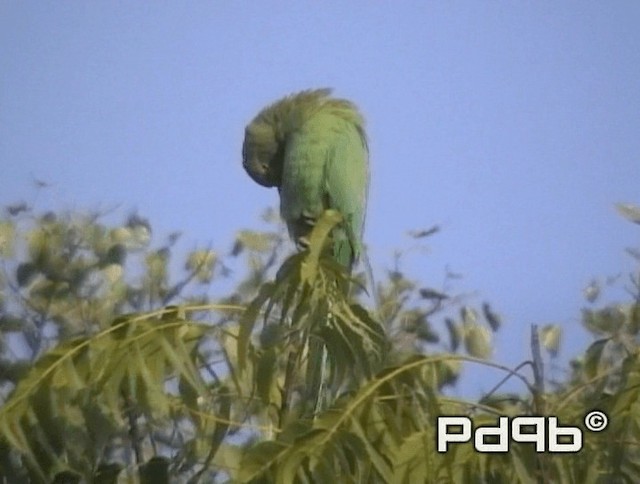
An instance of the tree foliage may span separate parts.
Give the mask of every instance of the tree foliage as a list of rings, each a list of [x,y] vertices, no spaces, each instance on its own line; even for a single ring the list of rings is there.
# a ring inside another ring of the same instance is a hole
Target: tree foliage
[[[553,324],[533,331],[531,356],[525,354],[515,370],[491,361],[492,335],[504,323],[488,302],[477,308],[450,291],[452,273],[443,288],[420,284],[404,275],[400,253],[374,289],[363,274],[350,275],[327,254],[328,235],[340,216],[329,210],[315,226],[308,250],[286,257],[281,228],[266,232],[240,231],[228,253],[200,247],[187,253],[181,268],[174,261],[178,234],[154,246],[151,225],[139,215],[130,215],[123,224],[105,224],[103,214],[39,213],[15,204],[0,222],[0,394],[0,477],[6,482],[334,482],[625,482],[640,481],[640,273],[631,276],[631,301],[597,306],[600,289],[592,283],[584,293],[590,306],[582,312],[582,323],[596,340],[572,364],[570,376],[561,382],[544,379],[545,358],[554,358],[560,349],[561,329]],[[537,453],[533,444],[512,444],[507,454],[479,454],[468,444],[453,444],[447,453],[436,452],[437,416],[468,415],[476,426],[496,424],[497,416],[554,415],[565,425],[578,425],[584,432],[584,450],[572,455]],[[487,366],[523,383],[520,394],[500,394],[500,379],[494,390],[474,401],[453,397],[450,390],[467,364]],[[600,434],[587,431],[582,418],[594,408],[609,415],[609,428]],[[434,234],[437,229],[414,233],[419,240]],[[634,218],[634,207],[625,204],[623,215]]]

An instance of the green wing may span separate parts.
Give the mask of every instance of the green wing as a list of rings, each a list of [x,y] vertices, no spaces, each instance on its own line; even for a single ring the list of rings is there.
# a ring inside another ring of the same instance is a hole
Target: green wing
[[[292,237],[298,242],[306,236],[314,222],[324,209],[331,208],[338,210],[345,219],[344,225],[334,231],[334,256],[342,264],[349,268],[362,250],[362,236],[366,206],[369,176],[368,169],[368,150],[364,134],[358,126],[348,120],[329,112],[320,111],[307,120],[301,128],[290,135],[286,148],[281,188],[281,213],[287,224]]]

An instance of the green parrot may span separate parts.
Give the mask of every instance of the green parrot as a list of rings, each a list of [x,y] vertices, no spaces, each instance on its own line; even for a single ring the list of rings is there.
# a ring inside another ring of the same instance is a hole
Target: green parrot
[[[277,187],[280,195],[280,211],[291,237],[299,248],[307,247],[309,233],[318,217],[327,209],[334,209],[340,212],[344,222],[333,230],[333,258],[350,270],[362,251],[362,240],[369,184],[368,147],[363,118],[354,104],[346,100],[330,97],[331,89],[305,90],[285,97],[262,110],[246,128],[242,152],[244,168],[254,181],[266,187]]]

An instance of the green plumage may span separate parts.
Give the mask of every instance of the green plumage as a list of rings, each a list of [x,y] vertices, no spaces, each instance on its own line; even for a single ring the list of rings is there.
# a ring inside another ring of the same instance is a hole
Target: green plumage
[[[329,97],[331,89],[306,90],[283,98],[260,112],[246,128],[243,149],[243,165],[248,174],[258,183],[267,187],[277,187],[280,194],[280,210],[291,236],[300,248],[306,245],[307,237],[317,218],[327,209],[335,209],[342,214],[344,221],[333,233],[334,258],[349,269],[361,252],[369,180],[368,149],[363,119],[355,105],[348,101]]]

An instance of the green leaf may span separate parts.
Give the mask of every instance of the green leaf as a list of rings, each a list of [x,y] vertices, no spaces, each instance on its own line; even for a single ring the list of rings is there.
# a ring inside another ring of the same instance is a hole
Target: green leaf
[[[379,475],[381,476],[384,482],[392,482],[392,477],[393,471],[390,459],[373,446],[365,431],[359,423],[357,419],[353,419],[350,426],[355,436],[357,436],[366,450],[366,455],[367,461],[371,462]]]
[[[141,466],[139,473],[140,479],[140,484],[169,484],[169,466],[170,462],[168,458],[156,456],[150,459],[148,462]]]
[[[117,484],[118,480],[118,474],[122,471],[122,466],[117,463],[104,463],[99,465],[93,478],[93,484]]]
[[[558,354],[559,350],[562,333],[562,328],[558,325],[546,325],[540,329],[540,341],[542,345],[552,356],[556,356]]]
[[[584,296],[587,301],[591,303],[595,302],[598,298],[601,292],[601,287],[597,280],[592,280],[585,288],[583,291]]]
[[[629,220],[634,223],[640,224],[640,207],[636,205],[628,203],[616,203],[616,208],[621,215]]]
[[[34,278],[38,273],[38,269],[34,264],[30,263],[22,263],[17,267],[16,272],[16,281],[20,287],[24,287],[28,285]]]
[[[310,283],[316,278],[321,253],[332,230],[336,225],[342,221],[342,216],[337,210],[326,210],[317,220],[309,237],[309,253],[302,264],[301,271],[301,278],[303,282]]]
[[[267,234],[249,230],[241,230],[236,237],[236,245],[233,255],[237,255],[244,249],[246,249],[260,253],[268,252],[271,250],[274,240],[275,234]]]
[[[448,331],[450,343],[450,347],[452,352],[456,352],[459,347],[461,340],[463,339],[464,333],[461,327],[454,321],[450,318],[445,318],[445,323]]]
[[[190,253],[187,258],[186,267],[187,270],[195,274],[200,283],[209,283],[213,277],[213,271],[217,258],[216,253],[212,250],[197,250]]]
[[[470,326],[476,325],[478,318],[477,313],[474,309],[467,306],[464,306],[460,311],[461,317],[463,324]]]
[[[419,288],[419,294],[422,299],[433,300],[438,301],[438,302],[449,298],[449,296],[439,291],[435,290],[431,288]]]
[[[101,265],[104,266],[114,264],[121,266],[125,263],[127,252],[125,245],[118,243],[116,243],[109,248],[103,260]]]
[[[290,447],[285,443],[273,441],[265,441],[251,447],[243,456],[238,474],[238,478],[239,482],[249,482],[263,476]],[[294,482],[292,481],[281,481],[284,482]]]
[[[600,363],[603,352],[610,340],[609,338],[605,338],[596,341],[590,345],[585,354],[584,371],[588,378],[593,378],[599,374]]]
[[[487,328],[478,324],[471,323],[465,325],[464,332],[464,339],[466,351],[472,356],[479,358],[486,359],[490,357],[492,352],[491,338],[491,334]]]
[[[241,318],[239,324],[239,332],[237,342],[237,346],[238,368],[240,372],[245,371],[247,360],[247,353],[249,346],[252,332],[261,309],[267,299],[271,297],[274,291],[274,283],[266,283],[262,285],[258,294],[246,309]]]
[[[0,258],[8,258],[12,256],[14,252],[15,242],[16,238],[16,234],[15,227],[13,223],[9,221],[4,221],[0,220]]]
[[[500,327],[502,323],[501,317],[492,309],[490,304],[485,302],[482,306],[483,314],[487,322],[491,326],[492,331],[496,332]]]
[[[640,303],[632,303],[629,309],[628,326],[628,330],[631,335],[637,336],[640,331]]]
[[[273,402],[273,384],[276,378],[277,362],[277,352],[276,348],[272,348],[261,352],[256,365],[256,390],[264,405],[267,406]]]
[[[22,319],[18,317],[11,314],[5,314],[0,317],[0,332],[16,332],[25,330],[26,322]]]

